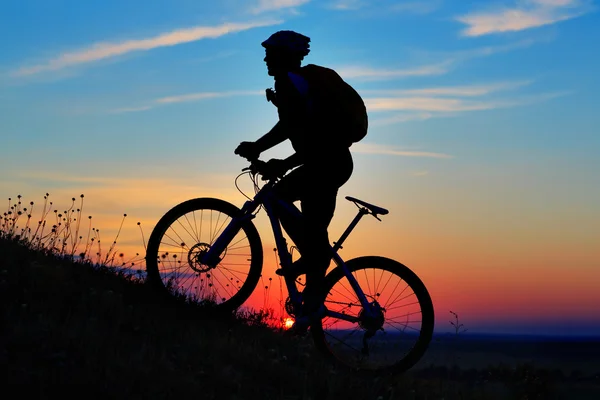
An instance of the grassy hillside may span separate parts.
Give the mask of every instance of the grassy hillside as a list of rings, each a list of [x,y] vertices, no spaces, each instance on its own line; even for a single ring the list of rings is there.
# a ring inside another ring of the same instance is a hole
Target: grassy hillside
[[[404,375],[370,377],[348,371],[326,363],[314,349],[311,339],[288,339],[265,324],[264,312],[238,314],[219,318],[208,316],[201,307],[177,299],[160,297],[134,275],[125,274],[115,267],[84,261],[74,262],[53,245],[40,246],[33,238],[15,240],[15,222],[5,215],[0,236],[0,382],[5,393],[13,392],[10,387],[17,387],[19,398],[55,398],[72,392],[88,398],[173,399],[191,396],[202,399],[369,399],[376,400],[409,399],[514,399],[598,398],[598,381],[563,375],[560,371],[541,370],[525,365],[515,369],[500,366],[481,370],[435,367],[410,371]],[[66,232],[55,227],[57,236]]]

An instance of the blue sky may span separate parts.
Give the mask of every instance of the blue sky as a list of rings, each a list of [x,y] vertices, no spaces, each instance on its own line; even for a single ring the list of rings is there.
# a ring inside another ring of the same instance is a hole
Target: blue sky
[[[597,237],[600,230],[599,127],[600,16],[597,2],[589,0],[507,0],[503,1],[413,0],[221,0],[217,2],[182,0],[80,2],[73,0],[4,0],[0,19],[0,195],[6,199],[19,193],[39,201],[45,192],[55,193],[57,202],[85,192],[94,211],[112,222],[125,211],[146,222],[147,230],[171,206],[190,197],[213,195],[239,204],[243,201],[232,182],[245,163],[232,152],[241,140],[254,140],[270,129],[278,118],[274,106],[265,100],[264,89],[274,84],[266,73],[261,42],[278,29],[292,29],[311,37],[311,52],[304,62],[332,67],[365,98],[371,127],[364,141],[352,147],[356,166],[352,179],[342,192],[392,209],[387,226],[369,226],[373,235],[395,235],[407,243],[401,247],[365,237],[363,249],[403,260],[435,287],[449,287],[433,297],[451,306],[467,308],[466,303],[452,304],[461,284],[439,264],[451,260],[462,276],[495,258],[511,277],[531,265],[567,272],[566,262],[580,256],[568,293],[576,293],[581,277],[598,267]],[[333,237],[340,233],[355,209],[338,201],[340,221],[332,223]],[[287,144],[265,153],[265,157],[282,157],[291,153]],[[481,279],[498,279],[494,271]]]

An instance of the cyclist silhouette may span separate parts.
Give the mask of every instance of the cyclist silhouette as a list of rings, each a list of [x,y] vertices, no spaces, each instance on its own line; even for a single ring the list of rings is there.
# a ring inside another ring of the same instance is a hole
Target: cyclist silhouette
[[[296,276],[306,272],[306,285],[303,295],[303,309],[301,315],[297,315],[293,331],[304,333],[314,318],[320,318],[318,297],[331,257],[328,227],[334,214],[338,189],[347,182],[353,172],[353,162],[349,147],[352,141],[347,139],[347,121],[354,117],[333,112],[333,107],[314,93],[323,93],[322,86],[310,79],[311,74],[306,73],[307,67],[301,67],[301,62],[309,52],[310,38],[292,31],[278,31],[262,43],[266,53],[265,60],[269,75],[274,77],[275,92],[267,88],[267,99],[275,104],[278,110],[279,120],[271,130],[254,142],[241,142],[234,153],[249,159],[257,159],[262,152],[288,139],[296,153],[285,159],[270,159],[262,172],[264,178],[284,177],[273,187],[277,196],[292,206],[294,201],[300,201],[303,217],[300,221],[278,208],[274,209],[283,227],[295,244],[302,256],[288,273]],[[328,69],[310,64],[308,70],[334,72]],[[366,111],[362,123],[366,135]]]

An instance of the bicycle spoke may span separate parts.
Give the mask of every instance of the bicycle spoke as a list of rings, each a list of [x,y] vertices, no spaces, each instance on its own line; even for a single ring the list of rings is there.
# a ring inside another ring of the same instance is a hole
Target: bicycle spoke
[[[352,304],[351,302],[350,304],[346,302],[342,302],[331,300],[326,300],[325,302],[328,304],[337,304],[344,305],[347,307],[355,306],[360,307],[361,305],[360,303]]]
[[[384,286],[381,291],[382,293],[386,291],[385,290],[391,279],[394,275],[391,272],[387,271],[389,274],[390,275]],[[382,275],[383,277],[383,274]]]
[[[367,285],[368,293],[372,293],[370,287],[368,280],[366,269],[363,269],[363,272],[365,276],[365,281],[366,279]],[[358,278],[357,279],[358,281]]]
[[[179,242],[178,242],[172,238],[171,238],[166,232],[164,236],[169,239],[173,241],[173,243],[175,243],[177,244],[172,246],[174,247],[181,248],[183,243],[184,246],[185,244],[185,243],[183,239],[175,232],[175,233],[179,238]]]
[[[361,351],[357,349],[344,342],[340,339],[336,338],[336,337],[329,333],[326,333],[326,335],[336,340],[341,344],[349,348],[358,352],[360,352]]]
[[[242,280],[234,274],[234,272],[237,273],[246,274],[246,275],[248,274],[242,271],[239,271],[231,269],[224,267],[221,266],[220,270],[225,270],[231,273],[232,276],[238,280]]]
[[[198,241],[200,241],[201,237],[201,231],[198,230],[198,226],[196,218],[195,211],[192,212],[192,218],[193,216],[195,230]]]
[[[247,236],[242,237],[240,240],[239,240],[231,244],[233,246],[234,246],[243,240],[247,239]],[[238,247],[238,248],[249,247],[250,247],[249,243],[247,246]],[[231,249],[238,249],[236,248],[228,248]]]
[[[194,228],[195,228],[190,222],[187,215],[184,216],[193,234],[190,233],[190,236],[197,242],[201,241],[200,240],[199,235],[198,237],[197,233]]]
[[[225,219],[219,228],[215,230],[215,232],[213,238],[210,243],[211,245],[213,244],[215,239],[221,234],[223,228],[226,224],[227,223],[227,219]],[[219,215],[219,219],[217,221],[217,225],[220,218],[221,212]]]
[[[394,302],[389,303],[387,309],[389,310],[396,309],[396,307],[391,307],[391,306],[408,298],[412,296],[416,296],[414,292],[401,298],[397,298],[397,300],[392,301]],[[412,304],[416,304],[414,303],[409,303]],[[418,304],[418,299],[417,302]]]
[[[394,318],[399,318],[408,317],[412,315],[419,314],[421,314],[421,311],[417,311],[419,312],[411,312],[397,316]],[[393,319],[388,317],[386,320],[391,320]]]
[[[177,223],[181,226],[184,231],[186,231],[191,238],[195,240],[194,235],[188,231],[186,227],[182,224],[180,220],[178,218]],[[177,236],[181,239],[181,243],[185,243],[185,242],[178,233]],[[171,227],[171,228],[173,231],[175,230]]]
[[[216,268],[209,270],[207,266],[200,263],[200,255],[209,249],[212,243],[221,235],[232,220],[229,216],[235,214],[209,209],[199,208],[179,215],[167,226],[158,244],[158,256],[157,263],[160,279],[165,282],[170,281],[181,294],[195,300],[213,300],[219,303],[224,302],[236,295],[243,286],[250,276],[250,269],[254,251],[245,228],[241,229],[230,242],[220,256],[221,260]]]
[[[404,326],[404,328],[412,329],[413,330],[419,332],[422,330],[418,329],[417,329],[410,326]],[[404,333],[404,331],[399,329],[392,324],[388,325],[400,332]]]
[[[399,285],[402,281],[402,280],[398,282],[394,288],[393,293]],[[396,297],[396,298],[402,295],[402,294],[406,288]],[[387,308],[388,305],[387,301],[384,306],[384,308]],[[407,286],[408,288],[408,285]]]
[[[213,240],[212,239],[212,226],[213,228],[212,220],[212,216],[213,214],[211,209],[210,214],[210,219],[209,232],[209,241],[212,245]]]
[[[199,229],[199,236],[201,239],[202,231],[202,226],[204,218],[203,219],[204,210],[201,210],[200,226]],[[194,214],[195,216],[195,211]]]
[[[237,250],[243,248],[248,248],[251,246],[247,245],[246,246],[232,247],[228,247],[228,250]],[[244,239],[244,238],[240,240],[240,241]]]
[[[228,292],[227,288],[225,287],[227,286],[222,284],[220,280],[216,277],[214,273],[212,275],[211,273],[211,278],[214,278],[217,282],[223,289],[226,292]],[[227,293],[230,294],[232,293]]]
[[[387,286],[384,286],[382,290],[379,290],[380,285],[382,278],[383,280],[384,273],[382,273],[380,277],[378,283],[377,281],[376,289],[375,289],[377,293],[382,293],[385,291],[385,287]],[[390,277],[389,279],[388,277],[388,282],[392,275],[390,272]],[[375,269],[374,270],[375,272]],[[387,282],[386,283],[387,285]]]
[[[347,299],[351,302],[356,301],[354,300],[359,300],[355,298],[357,297],[355,295],[354,299],[351,298],[345,295],[337,290],[335,290],[335,293],[337,293]],[[351,292],[348,290],[349,293],[353,294],[353,292]]]
[[[329,315],[322,320],[323,340],[328,344],[325,350],[347,364],[360,368],[366,367],[370,369],[385,368],[401,362],[409,353],[420,350],[419,340],[425,319],[419,299],[411,286],[393,266],[389,269],[371,265],[365,260],[365,266],[358,268],[353,264],[350,271],[363,291],[369,302],[380,307],[371,309],[375,315],[365,311],[349,281],[340,273],[333,285],[327,288],[329,292],[325,301],[326,308],[339,316]],[[356,319],[349,321],[343,318],[345,314]]]

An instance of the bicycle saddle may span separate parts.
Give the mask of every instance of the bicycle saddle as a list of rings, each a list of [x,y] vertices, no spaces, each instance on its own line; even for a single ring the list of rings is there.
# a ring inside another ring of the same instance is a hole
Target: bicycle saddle
[[[380,214],[381,215],[385,215],[389,213],[389,211],[385,209],[368,203],[358,199],[348,196],[344,197],[350,201],[363,206],[370,210],[374,215]]]

